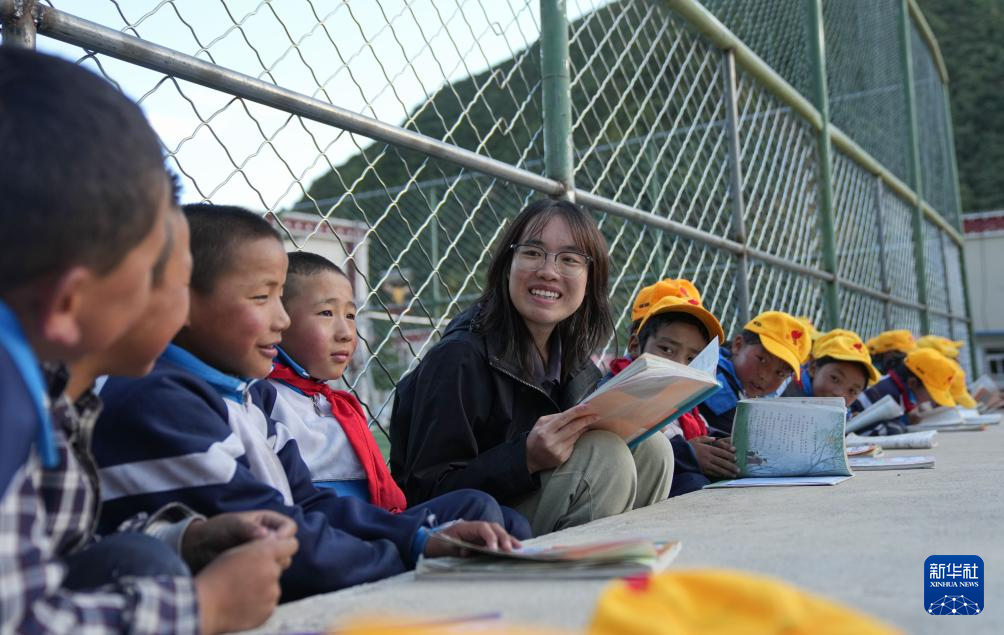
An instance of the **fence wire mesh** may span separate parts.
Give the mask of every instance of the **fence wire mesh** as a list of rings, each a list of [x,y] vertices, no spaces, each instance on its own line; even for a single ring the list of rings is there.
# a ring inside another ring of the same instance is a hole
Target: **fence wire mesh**
[[[345,378],[379,427],[389,419],[394,385],[438,338],[449,319],[479,296],[489,255],[509,219],[540,193],[449,161],[370,138],[111,57],[40,37],[39,47],[69,56],[112,81],[144,106],[162,140],[169,164],[183,176],[185,200],[236,203],[270,214],[292,248],[316,251],[346,266],[356,284],[361,346]],[[575,187],[698,230],[710,239],[737,237],[730,169],[738,162],[743,199],[742,220],[748,246],[786,261],[788,268],[750,257],[747,275],[751,313],[777,308],[823,322],[822,250],[827,232],[820,227],[818,131],[773,92],[761,73],[738,67],[735,92],[738,157],[731,154],[725,53],[667,2],[647,0],[570,0],[568,24]],[[390,0],[362,3],[345,0],[136,0],[53,0],[48,6],[290,90],[538,174],[546,172],[543,130],[548,118],[542,98],[540,0]],[[885,300],[838,285],[840,320],[866,337],[892,327],[921,331],[913,241],[914,201],[905,200],[851,154],[833,151],[833,236],[839,278],[891,296]],[[908,182],[905,57],[898,32],[899,0],[829,0],[822,3],[831,121],[896,177]],[[642,287],[664,277],[690,277],[729,334],[739,330],[735,254],[647,223],[595,210],[612,257],[611,298],[618,335],[596,354],[605,358],[623,352],[631,300]],[[812,29],[805,2],[708,0],[703,5],[797,91],[811,100],[813,71],[809,45]],[[957,212],[943,86],[928,45],[914,27],[911,41],[922,160],[922,196],[934,209],[950,218]],[[955,316],[930,315],[930,331],[958,338],[968,337],[960,247],[931,222],[924,223],[925,286],[932,308]]]

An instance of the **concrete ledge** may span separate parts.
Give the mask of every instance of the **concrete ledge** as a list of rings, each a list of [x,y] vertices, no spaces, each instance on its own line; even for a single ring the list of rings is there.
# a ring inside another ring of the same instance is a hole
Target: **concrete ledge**
[[[886,452],[890,454],[936,454],[936,469],[857,473],[856,477],[838,486],[704,491],[542,538],[541,543],[568,543],[640,535],[681,539],[684,548],[673,568],[715,567],[748,570],[771,575],[860,609],[911,633],[1004,633],[1004,493],[1004,430],[993,428],[982,432],[942,433],[936,449]],[[415,581],[410,574],[282,606],[259,633],[323,630],[352,616],[367,614],[446,617],[499,612],[507,622],[552,626],[574,630],[586,628],[604,582],[574,581],[556,583],[522,582],[468,583]],[[987,610],[981,615],[964,619],[930,616],[923,609],[924,560],[932,554],[977,554],[984,560]]]

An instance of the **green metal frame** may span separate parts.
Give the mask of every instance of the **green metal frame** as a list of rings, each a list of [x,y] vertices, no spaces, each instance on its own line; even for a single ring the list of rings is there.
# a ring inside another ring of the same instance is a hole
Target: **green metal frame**
[[[564,196],[569,198],[574,189],[573,172],[573,146],[571,130],[571,110],[568,25],[565,0],[540,0],[541,26],[540,36],[543,101],[543,118],[545,161],[545,176],[560,182],[565,186]]]
[[[835,242],[832,173],[832,154],[829,113],[822,0],[805,0],[809,17],[810,51],[813,74],[813,86],[821,123],[817,137],[819,161],[817,187],[819,205],[817,212],[822,251],[822,268],[835,276],[824,283],[824,312],[829,329],[840,327],[839,282],[837,275],[836,246]]]
[[[908,0],[899,0],[899,26],[903,64],[904,92],[907,115],[907,126],[910,184],[914,194],[915,204],[913,219],[913,243],[918,302],[926,307],[921,314],[921,328],[924,333],[930,332],[930,314],[928,309],[927,286],[927,275],[924,248],[924,227],[925,217],[921,192],[922,177],[918,133],[918,121],[915,98],[911,29],[911,19],[908,6]]]

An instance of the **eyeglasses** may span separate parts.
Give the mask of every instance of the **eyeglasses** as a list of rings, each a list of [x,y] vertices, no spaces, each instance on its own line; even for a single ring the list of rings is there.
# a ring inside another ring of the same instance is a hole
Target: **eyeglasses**
[[[575,251],[548,252],[537,246],[524,244],[512,244],[509,248],[514,250],[514,263],[517,269],[528,271],[537,271],[544,267],[548,257],[553,257],[557,274],[567,278],[577,278],[585,272],[592,261],[591,257]]]

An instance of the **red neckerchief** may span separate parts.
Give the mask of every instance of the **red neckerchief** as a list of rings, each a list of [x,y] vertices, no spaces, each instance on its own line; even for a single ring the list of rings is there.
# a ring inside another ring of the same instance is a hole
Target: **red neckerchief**
[[[406,509],[407,502],[404,494],[393,480],[389,472],[375,440],[370,432],[361,406],[356,398],[348,392],[333,390],[325,383],[303,378],[290,368],[282,364],[276,363],[268,378],[284,382],[311,397],[319,394],[324,396],[331,405],[333,416],[342,428],[350,445],[358,458],[366,474],[371,503],[393,513],[398,513]]]
[[[609,364],[609,368],[614,377],[618,374],[634,361],[629,355],[625,357],[613,359]]]
[[[916,406],[910,398],[910,391],[900,377],[895,372],[890,370],[887,374],[897,388],[900,394],[905,414],[911,412]]]

